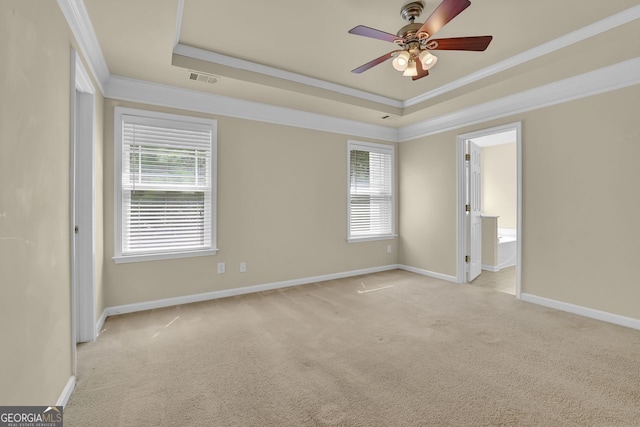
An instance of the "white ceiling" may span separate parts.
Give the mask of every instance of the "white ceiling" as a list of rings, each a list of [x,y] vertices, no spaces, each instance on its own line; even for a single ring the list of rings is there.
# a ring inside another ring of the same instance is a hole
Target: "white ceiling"
[[[640,0],[591,1],[577,0],[473,0],[472,5],[437,33],[437,38],[493,34],[494,38],[486,52],[437,51],[439,60],[428,76],[415,82],[393,69],[388,61],[359,75],[349,71],[394,49],[391,43],[349,34],[348,30],[360,24],[394,33],[406,23],[399,17],[403,1],[376,0],[270,1],[246,0],[242,2],[199,0],[83,0],[111,75],[131,78],[391,127],[401,127],[527,90],[640,56]],[[215,84],[189,80],[189,69],[219,76]],[[417,21],[422,22],[440,2],[425,0],[425,12]]]

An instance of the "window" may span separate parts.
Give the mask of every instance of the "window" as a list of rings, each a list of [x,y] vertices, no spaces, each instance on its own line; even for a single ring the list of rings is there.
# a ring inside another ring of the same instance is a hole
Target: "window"
[[[349,193],[348,212],[348,241],[387,239],[394,237],[394,209],[393,180],[394,150],[393,146],[349,141],[348,146]]]
[[[115,214],[116,218],[115,255],[114,259],[116,263],[216,254],[215,210],[216,192],[216,121],[204,119],[116,107],[115,112]]]

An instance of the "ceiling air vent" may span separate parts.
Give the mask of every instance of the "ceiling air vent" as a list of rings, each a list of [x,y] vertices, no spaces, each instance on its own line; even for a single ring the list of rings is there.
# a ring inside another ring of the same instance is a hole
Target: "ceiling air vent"
[[[217,76],[208,74],[200,72],[198,72],[190,70],[189,73],[189,79],[192,80],[209,83],[212,84],[216,83],[219,79],[221,77]]]

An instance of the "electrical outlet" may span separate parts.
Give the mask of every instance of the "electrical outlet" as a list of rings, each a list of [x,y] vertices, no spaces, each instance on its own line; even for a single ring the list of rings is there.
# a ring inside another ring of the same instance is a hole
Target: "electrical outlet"
[[[388,254],[392,253],[392,245],[387,245],[387,253],[390,253]]]
[[[218,274],[226,273],[225,272],[225,263],[223,262],[219,262],[218,265],[217,270]]]
[[[246,262],[241,262],[240,265],[240,271],[241,273],[245,273],[246,271]]]

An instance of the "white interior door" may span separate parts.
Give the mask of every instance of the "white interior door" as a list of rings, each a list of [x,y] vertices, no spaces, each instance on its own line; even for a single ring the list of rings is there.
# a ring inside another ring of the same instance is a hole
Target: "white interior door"
[[[468,189],[470,209],[468,211],[468,217],[469,231],[468,235],[469,265],[468,281],[470,282],[480,275],[482,264],[482,255],[481,251],[482,245],[481,201],[481,148],[469,140],[468,144],[468,148],[470,156],[468,174]]]
[[[479,185],[476,193],[478,202],[472,205],[470,195],[472,188],[470,181],[471,154],[469,150],[469,141],[494,135],[512,132],[516,133],[510,136],[510,141],[515,139],[517,147],[517,253],[516,276],[516,298],[521,299],[521,260],[523,236],[522,231],[523,222],[522,211],[522,122],[516,122],[495,127],[458,135],[457,140],[457,164],[458,186],[457,190],[458,199],[457,254],[456,281],[460,283],[466,283],[470,281],[470,264],[467,260],[471,257],[470,252],[478,253],[478,258],[481,262],[481,229],[477,237],[477,246],[475,250],[471,249],[470,238],[470,232],[471,212],[466,212],[465,205],[469,204],[475,208],[474,217],[480,218],[480,214],[482,210],[480,189]],[[481,158],[477,155],[477,168],[481,166]],[[464,155],[469,153],[469,161]],[[478,143],[477,146],[482,147],[482,143]],[[481,263],[477,268],[481,270]]]

